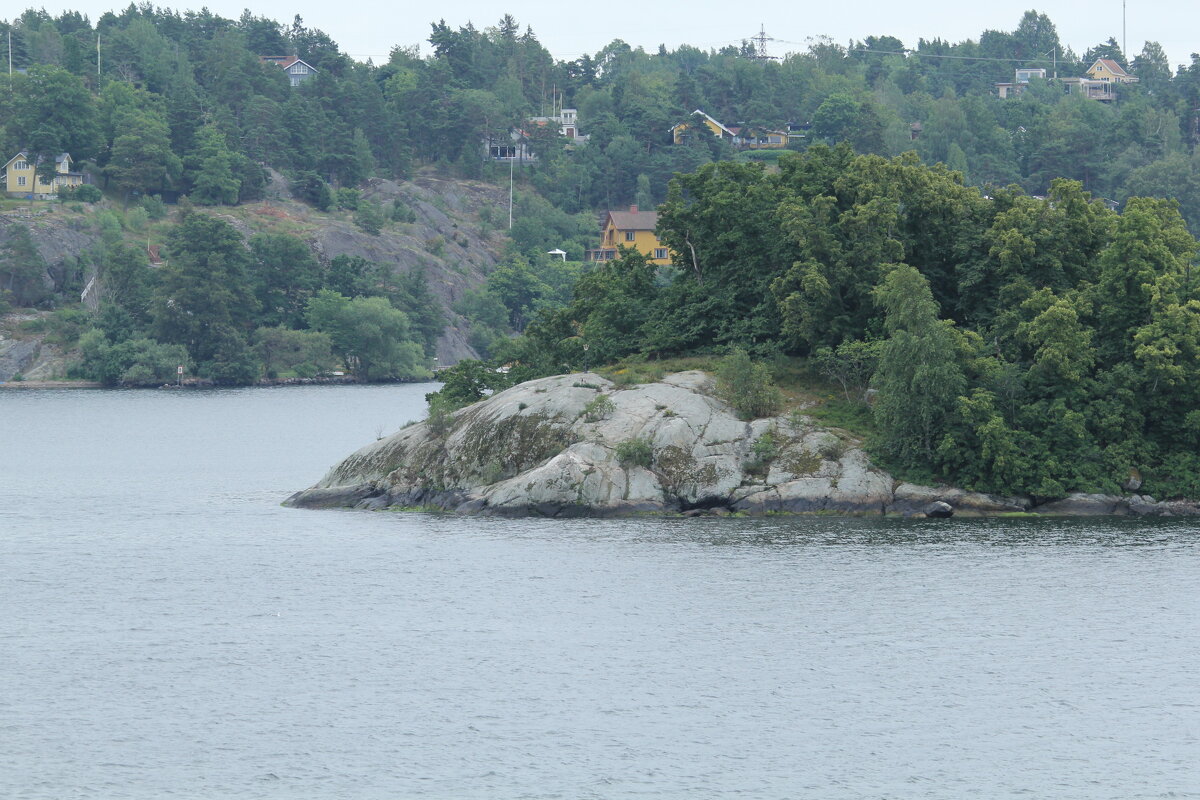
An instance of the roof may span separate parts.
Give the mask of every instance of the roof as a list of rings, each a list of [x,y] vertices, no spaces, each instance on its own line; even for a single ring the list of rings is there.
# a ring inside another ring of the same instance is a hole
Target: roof
[[[260,62],[275,64],[286,70],[297,62],[307,65],[312,72],[317,72],[316,68],[301,59],[298,56],[292,55],[290,56],[260,56]]]
[[[760,136],[766,134],[786,135],[786,131],[768,127],[744,126],[730,126],[728,130],[739,136]]]
[[[716,126],[723,132],[732,137],[735,136],[734,132],[717,120],[701,110],[697,109],[690,115],[693,119],[696,115],[700,115]],[[671,127],[672,132],[682,126],[687,126],[689,122],[683,122]]]
[[[26,150],[21,150],[3,165],[6,168],[14,161],[20,158],[23,158],[28,161],[29,157]],[[62,164],[65,160],[68,164],[74,161],[65,151],[54,158],[56,164]],[[41,164],[45,159],[40,155],[35,163]]]
[[[1115,60],[1106,58],[1099,58],[1093,65],[1091,69],[1095,69],[1097,64],[1103,65],[1107,70],[1120,77],[1130,77],[1128,74]]]
[[[654,230],[657,226],[658,212],[648,211],[609,211],[608,216],[616,228],[620,230]]]

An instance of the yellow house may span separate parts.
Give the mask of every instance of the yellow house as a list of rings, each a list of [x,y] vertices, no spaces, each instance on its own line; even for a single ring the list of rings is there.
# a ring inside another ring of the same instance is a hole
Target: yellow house
[[[668,250],[659,240],[655,234],[657,223],[657,213],[652,211],[639,211],[637,206],[633,205],[626,211],[607,211],[601,231],[601,247],[587,251],[586,260],[593,261],[608,261],[617,257],[621,246],[632,248],[645,255],[649,262],[659,265],[669,265],[670,261]]]
[[[83,184],[83,173],[71,171],[72,160],[69,154],[63,152],[55,158],[55,174],[51,177],[36,175],[36,164],[23,150],[5,164],[5,189],[10,196],[40,199],[44,199],[54,196],[62,186],[77,186]]]
[[[753,150],[768,149],[786,149],[788,144],[788,133],[785,131],[744,127],[736,128],[729,129],[736,134],[735,145],[741,148]]]
[[[672,140],[674,144],[681,144],[688,130],[699,122],[709,129],[714,137],[723,139],[739,149],[786,149],[789,139],[789,132],[780,130],[727,126],[700,110],[695,110],[689,121],[677,124],[671,128]]]
[[[701,110],[695,110],[690,121],[677,124],[671,128],[673,144],[681,144],[688,129],[698,120],[704,124],[715,137],[726,139],[732,143],[737,138],[735,133],[727,127]]]
[[[1087,70],[1087,74],[1091,79],[1107,83],[1114,83],[1123,84],[1136,83],[1139,79],[1130,75],[1113,59],[1100,58]]]

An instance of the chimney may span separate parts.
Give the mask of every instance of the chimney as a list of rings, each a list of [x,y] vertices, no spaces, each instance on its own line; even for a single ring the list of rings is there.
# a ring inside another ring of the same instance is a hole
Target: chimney
[[[630,208],[630,212],[633,213],[637,213],[638,211],[638,206],[636,205],[631,205]]]

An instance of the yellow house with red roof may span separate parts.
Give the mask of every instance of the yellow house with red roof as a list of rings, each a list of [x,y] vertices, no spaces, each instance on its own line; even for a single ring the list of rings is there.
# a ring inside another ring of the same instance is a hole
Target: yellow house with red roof
[[[671,262],[668,250],[659,240],[655,232],[657,225],[657,211],[640,211],[636,205],[632,205],[627,211],[609,210],[605,215],[601,230],[601,246],[586,252],[586,261],[607,261],[617,258],[621,246],[634,249],[646,256],[648,261],[657,265],[669,265]]]
[[[1125,71],[1114,59],[1100,58],[1086,71],[1089,78],[1106,83],[1115,83],[1126,84],[1135,83],[1139,80]]]

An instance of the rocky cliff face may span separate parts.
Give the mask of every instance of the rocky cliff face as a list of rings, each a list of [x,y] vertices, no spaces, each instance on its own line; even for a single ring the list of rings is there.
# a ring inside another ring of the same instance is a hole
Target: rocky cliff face
[[[955,489],[904,484],[873,465],[858,442],[816,425],[812,419],[798,414],[744,422],[712,394],[712,378],[698,371],[674,374],[657,383],[621,388],[596,373],[557,376],[524,383],[459,411],[446,421],[418,423],[360,450],[332,469],[317,485],[288,499],[287,504],[300,507],[431,508],[490,515],[615,515],[640,513],[823,512],[922,514],[930,516],[980,515],[1031,510],[1031,499],[997,497]],[[1080,495],[1044,508],[1050,513],[1196,513],[1195,504],[1155,504],[1151,498],[1096,498]]]
[[[364,197],[381,204],[387,212],[395,199],[414,211],[414,223],[389,223],[378,236],[361,231],[347,215],[325,214],[292,199],[282,175],[274,174],[264,201],[231,208],[221,207],[206,210],[226,220],[247,238],[259,232],[292,233],[307,242],[319,260],[326,261],[340,255],[359,256],[401,273],[424,268],[431,291],[441,302],[448,324],[437,344],[438,363],[444,367],[477,355],[467,342],[468,324],[450,309],[466,290],[480,286],[503,253],[504,236],[484,223],[482,209],[500,209],[507,201],[507,191],[481,182],[446,180],[427,175],[402,183],[373,178],[363,192]],[[27,228],[47,268],[44,280],[48,290],[61,291],[69,266],[82,257],[86,263],[84,284],[93,277],[95,270],[88,255],[99,250],[102,241],[94,213],[103,207],[90,205],[85,213],[78,213],[63,205],[46,204],[32,214],[20,211],[0,216],[0,251],[19,227]],[[4,360],[6,373],[42,369],[40,357],[29,358],[24,343]],[[145,243],[141,234],[130,234],[132,241]],[[79,296],[66,296],[66,302],[79,301]],[[96,293],[103,294],[102,275]]]
[[[467,290],[481,285],[502,254],[505,238],[482,222],[482,209],[498,209],[506,202],[507,192],[494,185],[469,181],[445,180],[426,175],[404,183],[372,178],[362,196],[380,204],[388,211],[393,200],[398,200],[414,212],[415,222],[389,225],[377,236],[363,232],[349,220],[323,214],[290,199],[282,181],[272,182],[277,192],[265,205],[272,214],[281,214],[304,230],[299,235],[307,241],[319,259],[326,261],[340,255],[358,256],[402,273],[424,268],[431,292],[440,299],[448,324],[436,346],[440,366],[449,366],[465,358],[479,357],[467,342],[468,324],[451,309]],[[265,214],[251,214],[263,222]],[[258,230],[246,229],[248,235]]]

